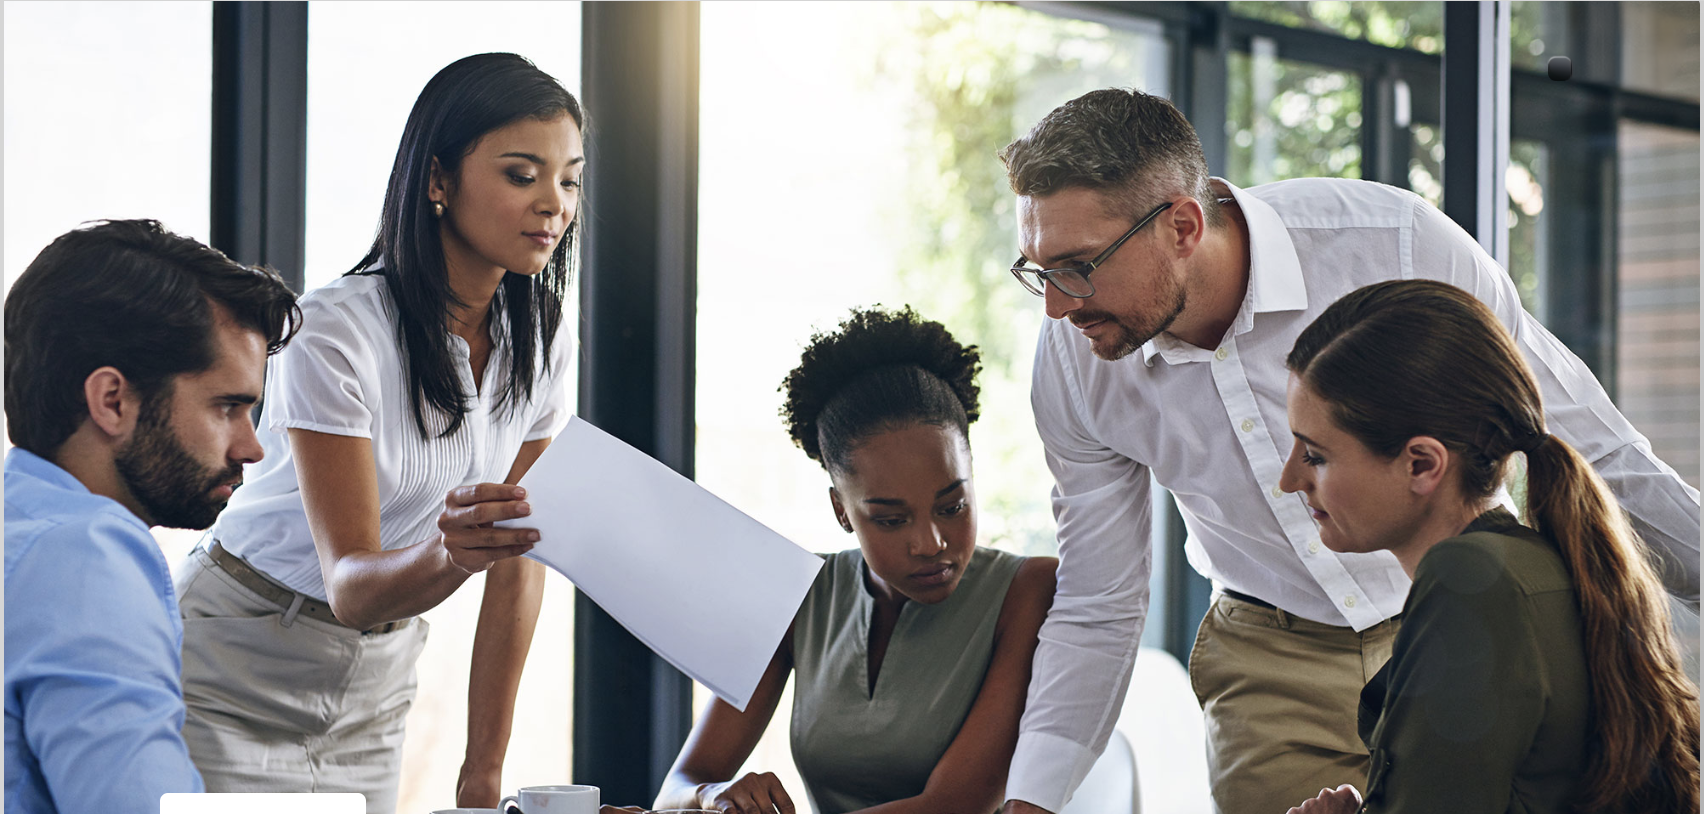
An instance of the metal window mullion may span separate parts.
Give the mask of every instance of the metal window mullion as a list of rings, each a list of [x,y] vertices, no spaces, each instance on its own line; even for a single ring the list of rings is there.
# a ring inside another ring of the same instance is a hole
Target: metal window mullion
[[[212,244],[239,262],[268,265],[278,270],[297,292],[304,286],[307,54],[307,4],[303,2],[215,2],[213,20],[212,161],[210,191],[210,236]]]
[[[1510,7],[1508,0],[1451,0],[1445,3],[1445,46],[1443,61],[1444,212],[1470,233],[1498,263],[1507,268],[1509,257],[1505,175],[1509,158]]]
[[[581,311],[582,315],[579,415],[686,476],[693,477],[699,12],[694,2],[583,4],[582,82],[588,121]],[[621,805],[650,803],[690,728],[693,685],[581,593],[576,598],[572,779],[601,787],[604,801]]]

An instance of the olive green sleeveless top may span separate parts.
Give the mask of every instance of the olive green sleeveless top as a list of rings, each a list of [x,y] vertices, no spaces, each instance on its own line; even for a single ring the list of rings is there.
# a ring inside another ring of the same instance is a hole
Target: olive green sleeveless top
[[[1026,558],[979,546],[953,594],[936,606],[909,602],[903,606],[872,691],[868,676],[868,643],[874,601],[865,586],[866,564],[858,548],[829,555],[795,619],[793,646],[795,691],[790,740],[795,762],[818,814],[839,814],[921,794],[933,769],[958,733],[982,685],[993,652],[995,627],[1011,581]]]

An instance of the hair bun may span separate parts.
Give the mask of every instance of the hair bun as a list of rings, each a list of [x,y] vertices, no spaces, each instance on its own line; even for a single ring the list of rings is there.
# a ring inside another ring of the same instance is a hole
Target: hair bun
[[[978,400],[979,388],[974,379],[980,368],[980,354],[976,347],[959,343],[941,323],[924,319],[908,306],[894,312],[878,307],[853,310],[835,331],[814,333],[798,364],[787,376],[780,388],[787,396],[780,412],[795,443],[812,459],[827,464],[820,449],[818,420],[823,411],[847,386],[882,368],[917,368],[946,384],[962,409],[968,425],[979,417]]]

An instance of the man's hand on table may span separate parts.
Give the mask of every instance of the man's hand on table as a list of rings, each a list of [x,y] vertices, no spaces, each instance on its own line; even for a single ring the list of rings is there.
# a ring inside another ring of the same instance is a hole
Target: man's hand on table
[[[1001,811],[1001,814],[1052,814],[1045,809],[1025,801],[1015,799],[1007,801]]]

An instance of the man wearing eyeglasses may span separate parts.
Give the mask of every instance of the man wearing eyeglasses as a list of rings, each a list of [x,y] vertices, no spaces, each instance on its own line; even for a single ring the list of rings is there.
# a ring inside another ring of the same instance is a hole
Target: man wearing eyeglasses
[[[1040,636],[1021,733],[1007,783],[1007,812],[1059,811],[1107,742],[1126,692],[1150,598],[1150,477],[1174,494],[1188,530],[1187,558],[1217,589],[1190,658],[1191,680],[1205,714],[1213,798],[1223,814],[1279,811],[1326,788],[1366,781],[1370,759],[1355,727],[1359,690],[1389,657],[1410,582],[1389,552],[1340,556],[1323,547],[1305,503],[1277,486],[1291,443],[1285,411],[1286,355],[1301,330],[1338,297],[1374,281],[1415,277],[1441,280],[1472,292],[1496,312],[1517,339],[1542,386],[1549,428],[1595,463],[1653,549],[1670,592],[1697,608],[1699,593],[1699,495],[1654,455],[1583,363],[1523,309],[1509,276],[1456,224],[1411,192],[1357,179],[1296,179],[1244,190],[1209,175],[1195,131],[1169,101],[1139,92],[1101,89],[1066,103],[1001,152],[1017,202],[1022,256],[1010,271],[1026,289],[1044,298],[1047,316],[1037,347],[1031,402],[1056,485],[1052,495],[1061,557],[1056,598]]]

